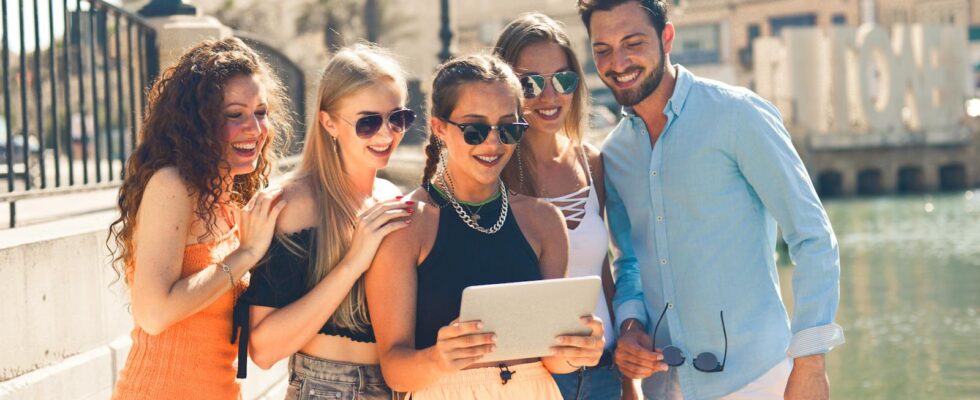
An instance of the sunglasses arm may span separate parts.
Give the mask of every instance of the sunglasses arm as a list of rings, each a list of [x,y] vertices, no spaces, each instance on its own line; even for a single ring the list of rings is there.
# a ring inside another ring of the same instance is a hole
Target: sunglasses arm
[[[664,308],[662,312],[659,317],[654,329],[652,337],[652,343],[653,351],[656,351],[656,335],[658,331],[659,327],[659,326],[665,315],[668,308],[669,308],[670,304],[671,303],[666,303]]]
[[[728,345],[727,338],[727,329],[726,331],[723,315],[723,311],[720,311],[720,316],[722,325],[725,344],[725,348],[724,352],[723,361],[721,365],[720,369],[722,372],[727,361],[727,349]]]

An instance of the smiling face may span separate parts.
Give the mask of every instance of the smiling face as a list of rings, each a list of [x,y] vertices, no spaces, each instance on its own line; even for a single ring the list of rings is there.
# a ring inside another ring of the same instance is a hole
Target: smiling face
[[[492,185],[496,184],[502,170],[513,153],[517,144],[502,144],[498,130],[494,129],[482,144],[474,145],[467,144],[460,128],[434,117],[431,122],[433,131],[446,146],[448,153],[447,164],[453,179],[458,182],[466,180],[482,185]],[[512,89],[505,82],[475,82],[463,84],[458,90],[458,99],[448,120],[459,124],[480,123],[495,125],[519,122],[518,110],[520,106]]]
[[[673,34],[673,26],[668,23],[663,30],[664,41],[657,33],[649,18],[638,2],[627,2],[608,11],[595,11],[591,16],[590,30],[593,54],[597,69],[602,80],[612,91],[619,104],[626,106],[633,106],[645,99],[660,85],[667,65],[666,60],[672,46]]]
[[[257,75],[241,75],[230,79],[225,85],[223,93],[223,101],[221,109],[222,119],[221,131],[224,139],[229,144],[225,153],[225,159],[230,167],[230,172],[232,176],[252,173],[256,169],[260,155],[264,147],[271,141],[269,137],[269,124],[267,119],[268,103],[265,85]]]
[[[391,80],[383,80],[367,86],[340,100],[338,106],[329,112],[323,111],[319,113],[320,121],[328,133],[338,141],[344,166],[348,171],[361,168],[381,169],[386,167],[392,154],[404,136],[404,132],[392,129],[388,122],[388,116],[391,112],[405,107],[406,95],[405,90]],[[377,133],[365,138],[358,136],[355,128],[359,119],[372,115],[380,115],[385,119]]]
[[[526,46],[520,53],[514,65],[515,72],[520,76],[533,75],[544,75],[546,79],[546,86],[544,91],[534,98],[525,100],[524,115],[532,130],[549,134],[555,134],[562,129],[571,109],[574,93],[564,94],[557,91],[550,76],[557,72],[572,71],[565,52],[558,44],[551,42],[538,42]]]

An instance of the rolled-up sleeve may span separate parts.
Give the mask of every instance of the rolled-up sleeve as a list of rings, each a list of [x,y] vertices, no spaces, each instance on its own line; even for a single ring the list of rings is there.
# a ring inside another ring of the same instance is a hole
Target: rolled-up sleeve
[[[839,302],[840,259],[838,245],[827,215],[822,206],[800,157],[794,148],[777,109],[770,103],[754,95],[746,95],[746,101],[736,107],[736,120],[741,123],[733,128],[732,144],[739,168],[768,211],[773,215],[789,248],[790,256],[795,265],[792,283],[794,300],[793,315],[791,326],[793,335],[787,354],[792,357],[824,353],[844,342],[843,329],[834,322]]]
[[[625,206],[613,182],[609,181],[608,174],[605,180],[606,194],[606,210],[611,242],[611,249],[613,260],[612,264],[615,281],[616,290],[613,302],[617,321],[615,327],[618,332],[621,323],[629,319],[636,319],[646,326],[648,321],[644,300],[641,277],[631,239],[631,226]]]

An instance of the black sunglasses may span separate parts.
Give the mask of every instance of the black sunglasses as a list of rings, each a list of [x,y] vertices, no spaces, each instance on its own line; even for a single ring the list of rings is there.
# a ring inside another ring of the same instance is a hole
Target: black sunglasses
[[[342,117],[338,116],[342,120],[353,126],[358,137],[367,139],[378,133],[385,120],[387,120],[390,130],[401,133],[409,129],[414,122],[416,118],[415,112],[407,108],[403,108],[391,112],[385,116],[378,114],[370,114],[360,117],[353,123]]]
[[[579,75],[573,71],[563,71],[550,74],[537,74],[525,75],[520,78],[524,93],[525,99],[532,99],[544,92],[549,77],[551,82],[557,93],[566,95],[570,94],[577,88],[579,81]]]
[[[461,130],[465,142],[470,145],[479,145],[485,141],[493,129],[497,130],[500,140],[504,144],[515,144],[520,141],[528,127],[526,122],[519,121],[511,123],[492,125],[484,123],[457,123],[445,118],[444,121],[457,127]]]
[[[727,334],[723,317],[723,311],[720,311],[720,315],[725,344],[725,348],[723,361],[719,363],[716,356],[713,353],[707,352],[700,353],[694,360],[694,368],[702,372],[710,373],[723,371],[727,358]],[[666,364],[673,367],[682,365],[686,359],[681,350],[675,346],[669,345],[662,350],[663,359]],[[671,304],[667,302],[656,324],[652,339],[653,343],[653,348],[656,349],[656,334],[660,324]]]

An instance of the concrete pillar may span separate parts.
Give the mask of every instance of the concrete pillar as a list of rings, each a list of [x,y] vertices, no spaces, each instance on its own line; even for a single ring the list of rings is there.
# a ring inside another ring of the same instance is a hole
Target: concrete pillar
[[[176,15],[164,17],[150,18],[148,23],[155,28],[158,42],[160,70],[161,72],[175,63],[184,52],[204,40],[210,39],[214,40],[227,38],[233,35],[232,29],[224,25],[214,17],[199,15]]]
[[[891,162],[887,162],[880,168],[881,174],[881,188],[883,193],[894,193],[897,191],[898,183],[898,168]]]
[[[936,162],[935,160],[923,159],[923,178],[922,183],[925,191],[932,192],[939,189],[939,164],[942,162]]]

